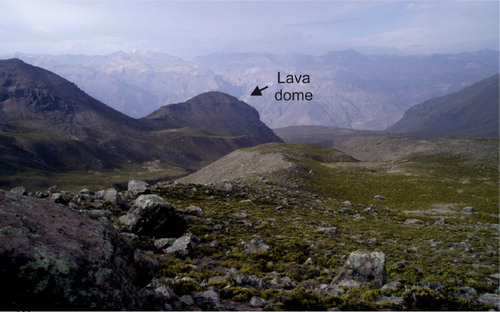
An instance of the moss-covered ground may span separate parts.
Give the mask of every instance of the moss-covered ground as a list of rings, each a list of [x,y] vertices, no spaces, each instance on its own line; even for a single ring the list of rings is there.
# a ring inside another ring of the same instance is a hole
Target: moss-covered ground
[[[214,286],[225,301],[248,302],[254,295],[266,299],[270,303],[263,309],[316,310],[333,308],[363,310],[390,308],[403,309],[449,309],[454,310],[487,309],[488,306],[460,296],[460,287],[472,287],[479,293],[495,293],[498,289],[499,249],[499,206],[498,163],[482,163],[451,154],[415,156],[394,164],[381,164],[370,166],[341,156],[335,150],[294,144],[260,146],[263,152],[280,152],[298,165],[295,169],[271,174],[245,183],[226,183],[218,186],[159,184],[155,191],[181,211],[191,205],[203,208],[204,217],[190,216],[189,231],[201,239],[192,257],[180,260],[171,255],[158,256],[163,266],[157,277],[180,293],[188,293]],[[342,267],[349,253],[360,248],[384,252],[387,258],[387,281],[400,281],[406,288],[389,291],[367,287],[348,289],[343,294],[331,295],[317,291],[324,284],[329,284]],[[287,287],[252,287],[236,283],[226,277],[229,269],[235,269],[243,276],[254,276],[271,286],[277,277],[289,277],[294,285]],[[248,253],[244,245],[259,236],[270,247],[268,251],[257,253]],[[380,301],[383,296],[401,297],[407,303],[402,306]],[[439,282],[445,289],[434,290],[421,286],[426,282]],[[320,227],[338,227],[338,234],[316,232]],[[419,219],[418,224],[405,224],[406,219]],[[472,212],[463,211],[465,207],[472,207]],[[183,282],[179,282],[179,277],[188,277]],[[434,224],[443,217],[440,224]],[[391,170],[396,165],[399,170]]]

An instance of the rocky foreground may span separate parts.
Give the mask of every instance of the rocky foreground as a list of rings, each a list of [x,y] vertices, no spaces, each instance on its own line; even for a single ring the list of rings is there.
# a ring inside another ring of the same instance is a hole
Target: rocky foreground
[[[345,309],[366,310],[423,310],[427,309],[478,310],[499,309],[499,283],[497,246],[486,238],[498,233],[498,224],[459,225],[441,218],[430,224],[425,220],[408,218],[394,221],[400,229],[413,231],[414,240],[410,244],[396,232],[390,235],[351,228],[350,224],[358,224],[362,228],[394,215],[390,208],[383,205],[384,196],[378,195],[379,206],[368,206],[325,198],[291,181],[284,185],[278,185],[261,178],[260,183],[252,186],[243,183],[195,184],[172,182],[149,185],[144,181],[130,180],[127,191],[119,192],[113,189],[94,192],[86,189],[75,195],[52,188],[47,191],[28,194],[24,188],[16,188],[9,191],[0,190],[0,303],[3,310],[39,310],[48,309],[81,310],[335,310]],[[461,238],[458,242],[437,237],[430,239],[418,235],[424,231],[456,232]],[[473,207],[465,207],[461,218],[467,218],[475,213]],[[438,254],[443,262],[438,264],[429,254]],[[490,233],[478,238],[473,233]]]

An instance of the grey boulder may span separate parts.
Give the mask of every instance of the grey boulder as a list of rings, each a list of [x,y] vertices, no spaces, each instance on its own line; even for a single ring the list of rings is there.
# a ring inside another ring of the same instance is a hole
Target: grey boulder
[[[344,266],[339,273],[333,280],[331,284],[336,285],[349,284],[350,282],[372,283],[374,287],[378,287],[379,288],[386,284],[386,260],[384,252],[374,252],[363,250],[359,250],[351,253],[348,257]],[[357,283],[350,283],[355,284]]]
[[[124,225],[124,230],[130,232],[140,235],[150,236],[159,238],[164,237],[177,237],[183,234],[186,230],[187,226],[185,221],[177,212],[174,207],[167,203],[164,199],[157,195],[141,195],[135,200],[133,205],[126,215],[119,218],[120,222]]]

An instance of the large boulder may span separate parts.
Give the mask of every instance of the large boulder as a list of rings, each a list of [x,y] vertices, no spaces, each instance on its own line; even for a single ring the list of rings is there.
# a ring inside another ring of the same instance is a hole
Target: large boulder
[[[372,283],[374,286],[379,288],[386,284],[386,260],[384,252],[372,252],[364,250],[359,250],[351,253],[348,257],[346,263],[337,276],[332,280],[332,285],[357,285],[357,282],[364,283]]]
[[[147,192],[149,184],[147,182],[140,180],[130,180],[128,183],[128,188],[127,188],[132,194],[137,195]]]
[[[177,237],[183,234],[187,230],[187,225],[185,221],[177,212],[174,207],[167,203],[164,199],[157,195],[141,195],[135,200],[133,205],[127,214],[119,218],[119,219],[124,225],[125,230],[136,234],[150,236],[158,238],[169,237]]]
[[[134,249],[115,229],[107,218],[90,218],[85,214],[46,199],[38,199],[0,190],[0,301],[3,309],[12,310],[125,310],[140,309],[140,290],[151,281],[154,274],[155,262]]]
[[[114,206],[118,207],[125,206],[126,202],[121,195],[116,189],[112,188],[106,190],[102,190],[96,193],[96,198],[105,201],[103,202],[108,202]]]

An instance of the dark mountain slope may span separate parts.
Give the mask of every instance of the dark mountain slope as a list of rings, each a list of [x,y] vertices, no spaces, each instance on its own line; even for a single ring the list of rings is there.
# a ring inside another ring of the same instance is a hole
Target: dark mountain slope
[[[183,103],[164,106],[142,119],[150,123],[155,129],[163,129],[185,127],[190,127],[200,129],[216,135],[231,136],[241,136],[260,137],[268,142],[273,141],[281,141],[260,119],[259,114],[256,109],[232,96],[219,92],[208,92],[197,96]]]
[[[6,180],[5,176],[32,169],[54,172],[108,168],[118,168],[134,164],[156,161],[189,171],[199,169],[201,165],[215,160],[236,149],[279,140],[260,120],[257,112],[248,105],[222,93],[200,95],[185,105],[174,106],[185,109],[168,115],[175,118],[146,119],[140,120],[129,117],[111,108],[89,96],[72,83],[46,70],[26,64],[18,59],[0,61],[0,167],[2,181]]]
[[[448,95],[430,100],[412,107],[406,111],[402,119],[386,130],[390,133],[421,136],[440,137],[498,137],[499,133],[499,76],[498,74],[479,82],[458,92]]]
[[[54,122],[65,122],[92,128],[113,131],[127,127],[138,129],[142,128],[141,124],[136,120],[121,113],[111,108],[89,96],[74,84],[51,72],[25,63],[18,59],[0,61],[0,121],[4,122],[16,120],[50,120]]]

